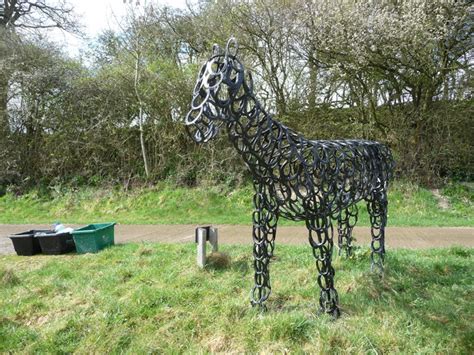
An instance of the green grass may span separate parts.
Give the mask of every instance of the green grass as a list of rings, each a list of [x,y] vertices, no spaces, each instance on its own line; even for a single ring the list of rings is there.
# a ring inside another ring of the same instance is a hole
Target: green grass
[[[89,223],[97,221],[114,221],[126,224],[193,224],[202,223],[225,224],[250,224],[253,188],[248,187],[232,190],[219,187],[189,189],[162,183],[153,188],[144,188],[126,192],[116,189],[85,189],[78,191],[52,191],[47,198],[34,191],[19,197],[8,194],[0,198],[0,223],[52,223],[57,220],[66,223]],[[404,182],[395,182],[389,191],[389,226],[474,226],[474,196],[473,189],[462,185],[448,185],[442,192],[448,199],[451,205],[446,209],[439,208],[437,200],[429,190]],[[359,225],[368,225],[368,218],[365,206],[361,203]],[[282,219],[282,224],[291,224]]]
[[[198,269],[195,264],[195,246],[190,244],[127,244],[110,248],[98,254],[28,257],[0,256],[0,352],[53,353],[123,353],[233,352],[384,353],[445,353],[472,354],[474,349],[474,292],[472,276],[474,272],[474,250],[457,248],[419,251],[396,250],[388,255],[385,276],[382,280],[369,272],[369,259],[365,249],[358,249],[353,259],[335,258],[336,284],[340,297],[342,317],[335,322],[325,315],[316,315],[315,264],[307,247],[278,246],[276,259],[271,264],[273,292],[268,302],[269,311],[262,314],[249,306],[249,291],[252,285],[251,248],[243,246],[224,246],[223,251],[231,255],[231,265],[222,269]]]

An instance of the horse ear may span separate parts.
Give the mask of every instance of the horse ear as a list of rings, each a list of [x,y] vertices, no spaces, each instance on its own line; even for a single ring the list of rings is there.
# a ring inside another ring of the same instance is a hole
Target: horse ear
[[[228,39],[225,50],[225,55],[226,57],[231,56],[236,56],[238,51],[238,43],[235,37],[233,36]]]
[[[212,54],[214,55],[218,55],[222,54],[222,50],[218,44],[216,43],[213,44]]]

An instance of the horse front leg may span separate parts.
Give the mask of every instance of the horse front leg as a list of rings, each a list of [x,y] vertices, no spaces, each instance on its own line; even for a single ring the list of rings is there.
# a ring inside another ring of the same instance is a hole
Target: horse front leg
[[[338,238],[339,256],[343,252],[345,252],[346,257],[350,257],[352,254],[352,242],[353,240],[352,235],[353,229],[357,222],[358,218],[358,208],[356,204],[342,210],[339,214],[337,218],[338,226]]]
[[[251,292],[251,302],[252,306],[258,306],[263,310],[267,309],[264,304],[270,295],[271,291],[270,276],[269,269],[270,259],[273,254],[277,223],[278,217],[276,212],[270,208],[265,202],[267,200],[262,189],[257,187],[254,197],[253,228],[252,230],[253,244],[254,268],[255,272],[254,276],[255,284]]]
[[[313,254],[316,260],[316,266],[319,273],[317,278],[317,282],[320,288],[320,297],[319,302],[321,311],[331,315],[335,318],[340,317],[340,311],[338,307],[338,294],[334,286],[334,280],[335,272],[332,266],[333,238],[333,229],[331,220],[329,216],[313,216],[305,221],[309,232],[309,241],[312,248]]]
[[[265,223],[265,237],[266,235],[268,254],[271,259],[274,255],[277,226],[278,216],[276,213],[267,211],[264,220],[265,220],[264,225]]]

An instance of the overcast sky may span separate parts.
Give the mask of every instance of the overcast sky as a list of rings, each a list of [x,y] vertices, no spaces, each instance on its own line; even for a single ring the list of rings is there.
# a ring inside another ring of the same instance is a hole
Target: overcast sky
[[[51,34],[54,40],[64,43],[69,48],[68,52],[73,56],[78,55],[81,48],[86,46],[88,40],[92,39],[102,31],[108,29],[119,29],[118,22],[126,12],[130,2],[135,5],[138,0],[127,0],[127,4],[124,4],[124,0],[69,0],[68,2],[74,6],[76,14],[80,16],[80,21],[84,27],[84,31],[88,38],[82,38],[69,34],[55,31]],[[154,3],[176,7],[180,8],[184,8],[186,4],[186,0],[139,0],[140,6],[143,6],[144,3]]]

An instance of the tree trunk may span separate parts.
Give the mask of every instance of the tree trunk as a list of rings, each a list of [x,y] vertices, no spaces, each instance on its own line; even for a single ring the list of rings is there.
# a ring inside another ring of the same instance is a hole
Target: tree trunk
[[[8,88],[9,78],[10,72],[7,64],[8,62],[9,53],[7,39],[7,32],[4,28],[0,28],[0,94],[0,133],[3,137],[9,131],[8,118],[7,106],[8,100]]]
[[[309,65],[309,80],[310,80],[309,84],[308,105],[310,110],[314,110],[316,106],[317,94],[317,69],[316,65],[312,62],[310,60]]]
[[[9,124],[7,108],[8,96],[8,80],[6,77],[6,73],[2,72],[0,75],[0,134],[2,138],[9,133]]]
[[[315,61],[315,57],[316,51],[313,45],[311,43],[310,50],[308,57],[309,77],[309,83],[308,104],[309,108],[312,112],[316,108],[317,96],[317,83],[318,67]]]
[[[139,111],[139,122],[140,140],[141,150],[144,163],[144,167],[146,176],[148,179],[149,175],[149,172],[147,155],[144,137],[143,122],[143,110],[141,105],[140,104]]]
[[[140,53],[137,53],[135,64],[135,74],[134,87],[139,107],[139,112],[138,116],[140,136],[140,141],[142,157],[144,162],[144,166],[146,178],[150,177],[149,176],[149,171],[147,157],[146,147],[144,138],[143,121],[143,103],[141,99],[141,95],[140,95],[138,86],[139,84],[139,77]]]

